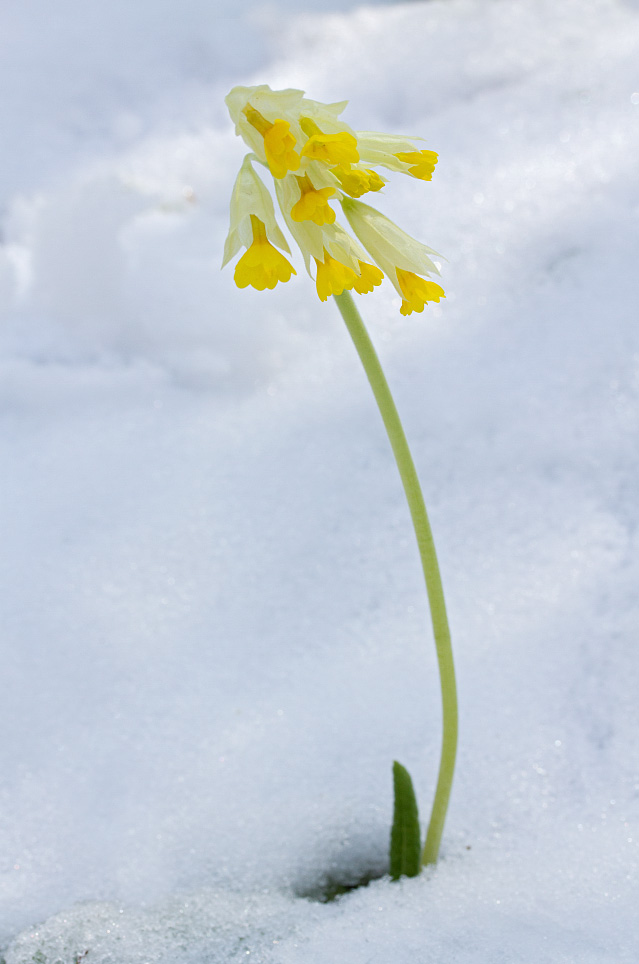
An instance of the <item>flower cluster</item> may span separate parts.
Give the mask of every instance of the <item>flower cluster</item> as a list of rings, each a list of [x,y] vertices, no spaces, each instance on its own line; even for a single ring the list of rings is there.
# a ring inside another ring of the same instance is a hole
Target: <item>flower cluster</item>
[[[254,161],[269,169],[274,179],[275,193],[286,225],[301,250],[309,275],[314,261],[317,293],[322,301],[351,289],[361,294],[372,291],[387,275],[402,298],[401,313],[407,315],[445,296],[442,287],[427,278],[440,272],[429,256],[437,253],[414,239],[376,209],[358,200],[364,194],[381,191],[386,181],[375,168],[380,167],[422,180],[431,180],[438,154],[420,149],[403,136],[353,130],[339,118],[347,102],[326,104],[305,98],[303,91],[292,89],[275,91],[263,86],[233,88],[225,100],[237,131],[253,152],[245,156],[231,197],[231,224],[224,251],[224,266],[243,246],[247,249],[236,265],[234,278],[238,287],[273,288],[280,281],[288,281],[295,270],[278,248],[290,254],[289,246],[277,222],[272,197],[254,168]],[[339,202],[355,238],[338,224],[332,202]]]

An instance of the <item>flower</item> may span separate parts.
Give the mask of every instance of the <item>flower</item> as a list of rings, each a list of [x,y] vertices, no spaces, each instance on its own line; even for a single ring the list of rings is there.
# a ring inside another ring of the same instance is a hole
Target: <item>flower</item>
[[[292,266],[287,260],[267,239],[265,224],[252,214],[251,221],[253,233],[253,240],[250,246],[237,263],[234,275],[234,279],[238,287],[242,288],[250,285],[258,290],[273,289],[279,281],[285,282],[289,280],[292,274],[296,273]]]
[[[430,180],[439,156],[433,151],[418,148],[412,139],[397,135],[353,130],[340,117],[348,102],[326,104],[306,98],[303,91],[292,89],[273,91],[266,85],[233,88],[225,100],[237,132],[252,151],[245,157],[232,192],[229,233],[225,245],[223,267],[244,246],[246,250],[237,263],[234,278],[238,287],[273,288],[297,272],[279,249],[291,253],[278,224],[271,195],[252,165],[256,162],[271,172],[278,204],[288,230],[300,248],[308,272],[315,280],[320,301],[352,289],[361,294],[371,292],[387,276],[402,298],[400,313],[421,312],[426,304],[445,297],[443,289],[429,278],[440,273],[430,256],[437,253],[412,237],[374,208],[357,200],[365,194],[382,191],[387,181],[374,168],[380,167],[421,180]],[[355,238],[337,223],[333,201],[338,201]]]
[[[341,187],[346,194],[357,198],[368,192],[377,191],[383,189],[385,182],[381,176],[373,170],[369,169],[354,168],[352,166],[350,170],[338,169],[331,171],[338,180]]]
[[[339,260],[333,257],[325,249],[323,261],[316,259],[316,289],[320,300],[326,301],[329,295],[338,295],[353,288],[360,294],[367,293],[382,282],[384,276],[381,270],[374,265],[358,260],[356,269],[349,267]]]
[[[408,174],[421,180],[431,180],[433,171],[438,159],[437,153],[429,150],[418,150],[411,141],[401,136],[374,132],[358,132],[358,144],[362,160],[378,165],[384,166],[390,170]]]
[[[266,187],[252,167],[253,155],[246,155],[232,191],[230,210],[231,226],[225,244],[223,266],[234,257],[242,246],[248,249],[236,264],[234,279],[239,288],[250,284],[257,289],[274,288],[278,281],[287,282],[295,271],[285,257],[278,252],[271,242],[290,253],[288,244],[277,223],[272,199]]]
[[[433,171],[438,160],[438,156],[435,152],[427,150],[419,150],[421,151],[400,152],[393,155],[401,162],[410,165],[407,173],[416,178],[424,180],[431,180]]]
[[[357,148],[357,139],[354,134],[344,131],[332,134],[323,132],[311,118],[303,117],[300,121],[300,126],[308,138],[302,150],[302,156],[309,159],[321,161],[332,167],[350,169],[351,164],[359,161],[359,154]]]
[[[315,259],[317,268],[316,275],[316,287],[318,295],[321,301],[326,301],[329,295],[339,295],[353,287],[357,276],[354,270],[333,257],[325,249],[323,260]]]
[[[307,174],[302,177],[297,177],[301,192],[300,200],[291,208],[291,216],[294,221],[301,222],[309,220],[320,226],[335,221],[335,213],[328,203],[328,198],[336,193],[334,188],[328,187],[316,189]]]
[[[405,315],[414,311],[421,312],[427,302],[438,301],[446,295],[440,285],[423,280],[433,273],[439,275],[439,270],[429,256],[438,256],[434,250],[414,239],[373,207],[349,197],[344,197],[341,202],[344,213],[357,238],[389,278],[402,298],[401,313]]]

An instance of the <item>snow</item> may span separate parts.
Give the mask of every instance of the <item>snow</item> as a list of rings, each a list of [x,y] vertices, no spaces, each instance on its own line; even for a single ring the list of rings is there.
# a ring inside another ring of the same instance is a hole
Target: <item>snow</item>
[[[92,3],[24,1],[0,10],[2,97],[0,324],[2,679],[0,762],[0,944],[6,964],[265,962],[269,964],[559,964],[636,962],[639,781],[637,727],[639,333],[637,329],[639,7],[620,0],[436,0],[399,5],[306,4]],[[461,750],[440,863],[416,879],[393,883],[384,877],[327,905],[308,898],[327,880],[386,871],[393,758],[410,768],[425,821],[434,787],[440,736],[438,682],[419,563],[396,469],[366,382],[334,304],[321,305],[298,257],[296,278],[270,293],[236,289],[230,268],[219,272],[231,185],[243,154],[223,108],[223,96],[235,82],[302,87],[316,100],[351,100],[344,118],[354,127],[421,135],[441,156],[432,184],[394,177],[378,206],[406,229],[444,254],[445,302],[403,319],[390,284],[359,301],[403,416],[431,515],[451,619],[460,693]]]

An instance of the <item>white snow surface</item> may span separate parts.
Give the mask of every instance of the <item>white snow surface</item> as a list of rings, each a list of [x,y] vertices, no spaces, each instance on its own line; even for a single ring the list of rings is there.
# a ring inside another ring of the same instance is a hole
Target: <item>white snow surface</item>
[[[437,0],[390,6],[154,1],[7,0],[0,11],[2,98],[0,297],[1,541],[0,945],[6,964],[257,964],[635,964],[639,955],[638,872],[639,396],[639,6],[620,0]],[[386,876],[327,905],[306,897],[328,879],[386,872],[393,758],[412,771],[425,824],[434,788],[440,737],[439,685],[419,562],[398,475],[368,386],[334,303],[320,304],[298,257],[296,278],[272,292],[239,291],[220,265],[230,189],[243,153],[222,103],[234,83],[302,87],[316,100],[351,100],[344,117],[353,127],[422,136],[441,156],[432,184],[396,176],[375,203],[411,233],[444,254],[445,302],[403,319],[390,284],[359,300],[403,416],[430,511],[448,600],[460,688],[460,756],[440,862],[418,878],[392,883]]]

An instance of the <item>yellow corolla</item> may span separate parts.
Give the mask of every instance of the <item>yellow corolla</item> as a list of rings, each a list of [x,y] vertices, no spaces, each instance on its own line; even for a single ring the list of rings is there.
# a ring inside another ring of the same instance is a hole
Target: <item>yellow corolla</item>
[[[301,152],[302,157],[323,162],[329,165],[343,167],[348,170],[350,165],[359,161],[356,136],[346,131],[331,134],[323,132],[312,119],[304,117],[300,119],[300,127],[307,134],[308,139]]]
[[[353,287],[357,276],[354,270],[333,258],[325,250],[323,262],[315,258],[317,268],[316,275],[316,290],[321,301],[326,301],[329,295],[339,295]]]
[[[375,286],[380,285],[384,277],[383,273],[377,266],[360,261],[359,263],[360,271],[360,275],[356,277],[353,286],[354,290],[361,294],[372,292]]]
[[[385,182],[378,173],[370,169],[357,169],[351,167],[350,171],[336,167],[332,172],[337,179],[341,187],[345,193],[352,197],[359,198],[364,194],[370,192],[376,192],[384,188]]]
[[[400,152],[395,155],[400,162],[408,164],[409,168],[407,173],[416,178],[424,180],[431,180],[436,165],[438,161],[438,156],[436,152],[428,150],[422,150],[420,151]]]
[[[315,189],[307,174],[297,178],[301,191],[300,200],[291,208],[291,217],[294,221],[301,222],[309,220],[320,226],[324,224],[332,224],[335,220],[335,213],[327,200],[336,193],[335,188],[327,187]]]
[[[257,217],[251,216],[253,232],[253,242],[238,262],[235,269],[234,280],[238,287],[243,288],[250,285],[258,290],[273,289],[279,281],[284,282],[289,280],[292,274],[296,274],[295,270],[285,257],[268,241],[265,226]]]
[[[294,149],[296,140],[290,133],[290,124],[286,121],[279,119],[267,130],[264,136],[264,149],[269,168],[274,177],[283,178],[289,170],[294,171],[298,169],[300,164],[300,157]]]
[[[407,315],[414,311],[419,312],[423,311],[425,304],[429,302],[439,302],[441,298],[445,296],[443,289],[438,284],[428,281],[414,273],[397,268],[396,275],[404,299],[400,308],[400,314]]]

